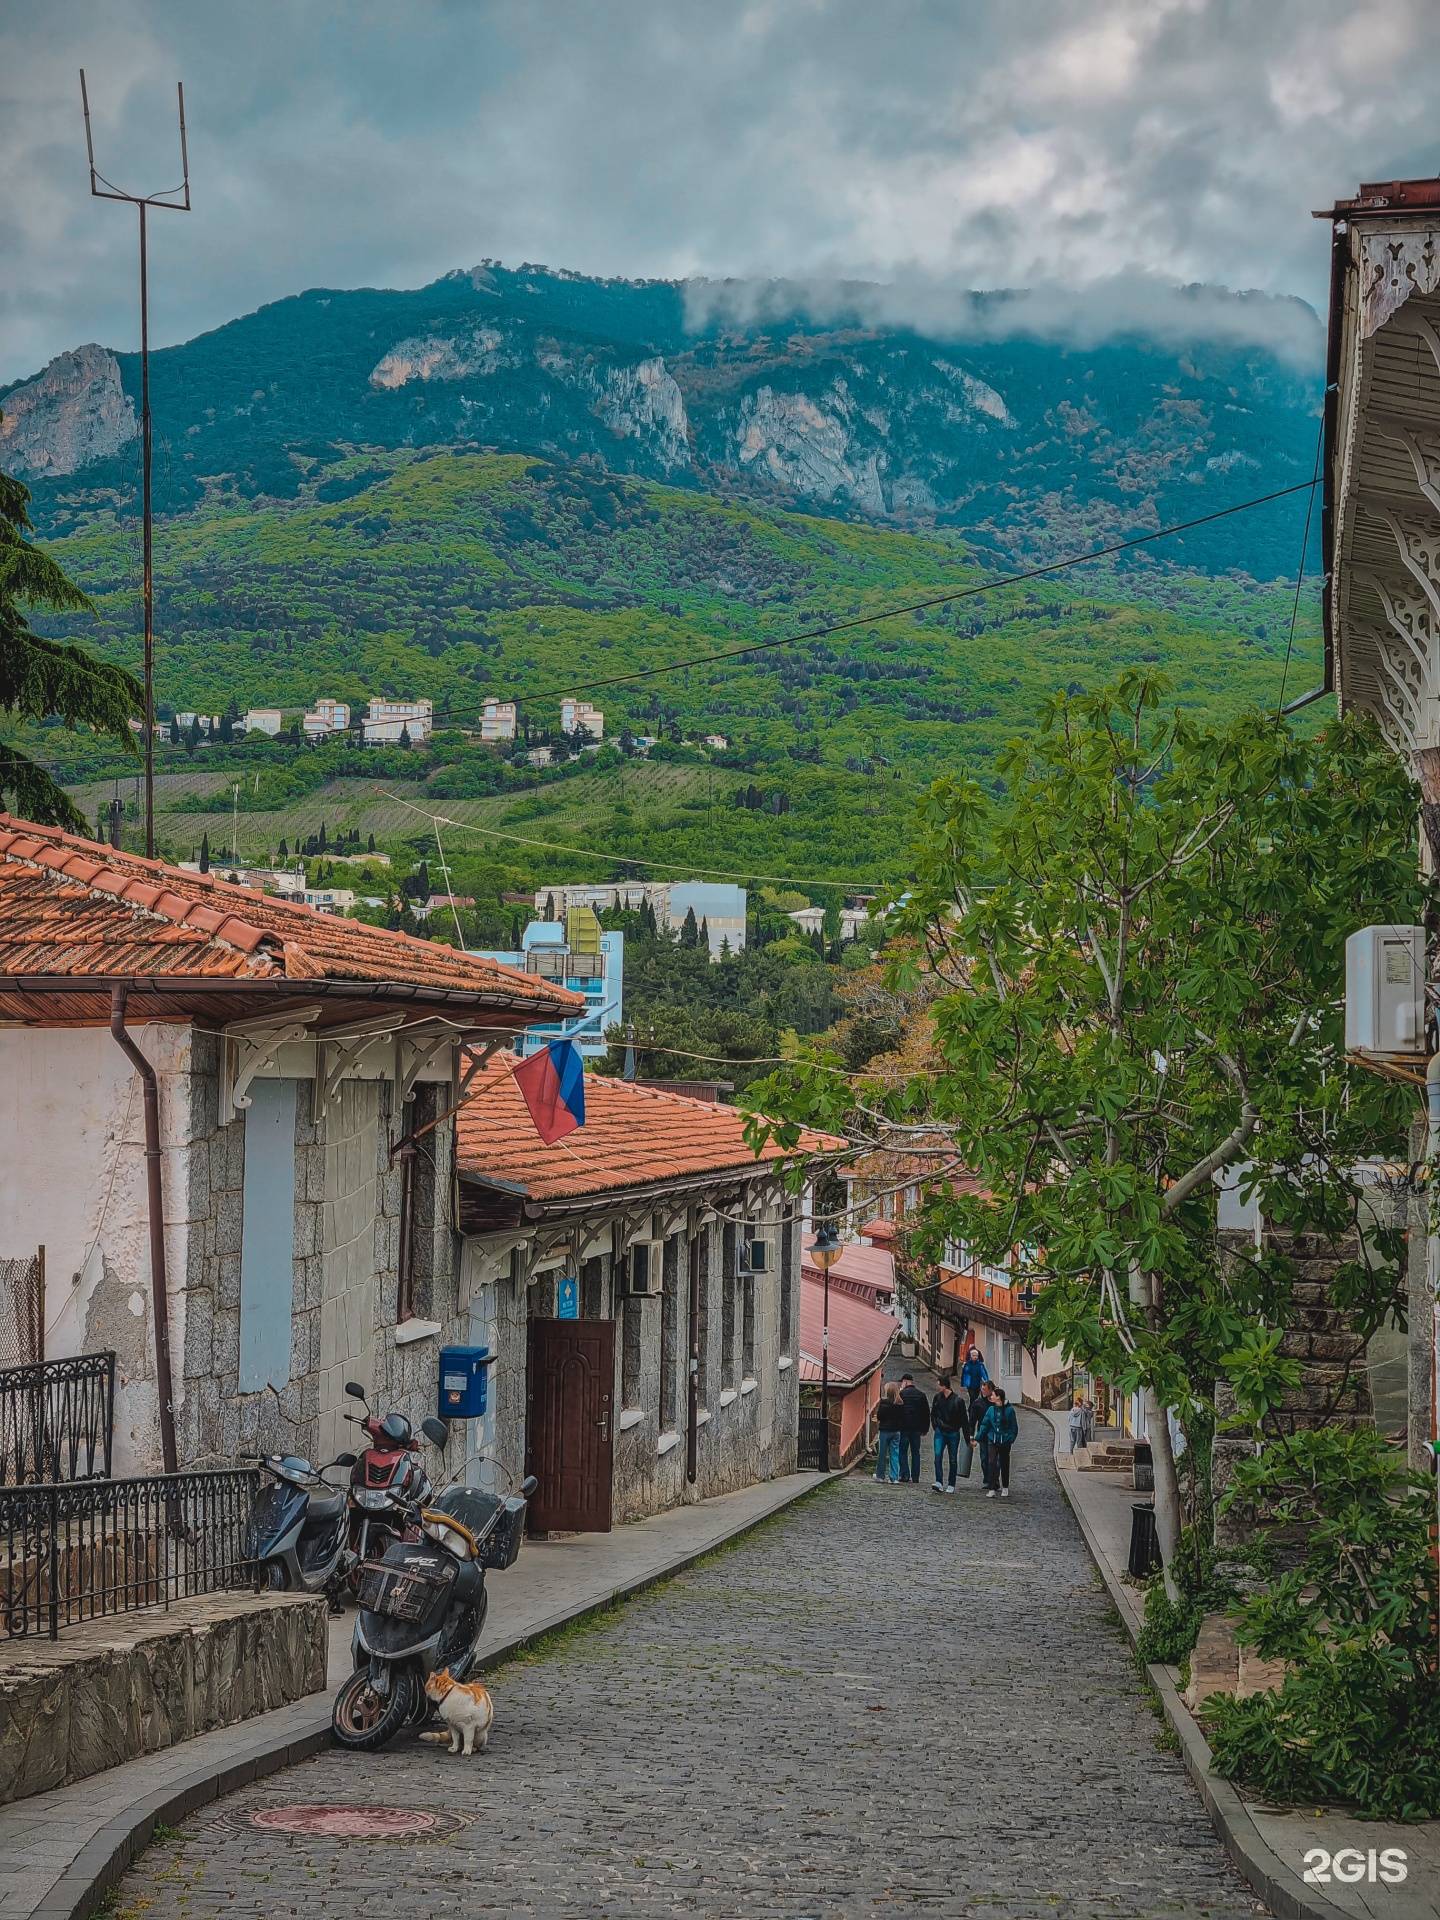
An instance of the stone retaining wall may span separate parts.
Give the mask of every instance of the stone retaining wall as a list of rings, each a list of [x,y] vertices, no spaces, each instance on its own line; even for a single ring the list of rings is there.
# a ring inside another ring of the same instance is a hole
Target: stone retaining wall
[[[325,1687],[328,1641],[326,1602],[321,1595],[216,1595],[70,1628],[56,1641],[0,1642],[0,1804],[71,1783],[111,1766],[287,1704]]]

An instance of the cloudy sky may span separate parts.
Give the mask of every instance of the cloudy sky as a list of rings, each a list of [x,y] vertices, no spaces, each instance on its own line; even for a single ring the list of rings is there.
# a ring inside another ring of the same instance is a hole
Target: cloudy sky
[[[82,341],[137,345],[134,214],[89,198],[76,69],[87,68],[100,167],[121,185],[149,192],[179,179],[173,81],[185,81],[195,211],[152,220],[152,339],[173,342],[306,286],[416,285],[487,256],[620,276],[866,276],[919,288],[930,310],[954,287],[1086,288],[1105,313],[1143,289],[1196,281],[1322,301],[1327,245],[1310,211],[1372,179],[1440,172],[1440,7],[1431,0],[388,0],[45,0],[0,0],[0,384]]]

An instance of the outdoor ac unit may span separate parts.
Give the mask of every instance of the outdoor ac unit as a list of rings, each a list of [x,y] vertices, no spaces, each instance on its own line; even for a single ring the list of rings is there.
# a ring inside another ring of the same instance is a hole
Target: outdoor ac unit
[[[662,1291],[662,1246],[649,1242],[636,1242],[629,1251],[629,1281],[628,1290],[631,1295],[656,1298]]]
[[[741,1243],[739,1261],[740,1271],[755,1274],[762,1274],[770,1271],[770,1255],[769,1242],[762,1240],[749,1240]]]
[[[1384,1056],[1412,1056],[1425,1054],[1425,993],[1427,970],[1424,929],[1418,926],[1369,926],[1349,936],[1346,943],[1346,997],[1345,1042],[1347,1051]]]

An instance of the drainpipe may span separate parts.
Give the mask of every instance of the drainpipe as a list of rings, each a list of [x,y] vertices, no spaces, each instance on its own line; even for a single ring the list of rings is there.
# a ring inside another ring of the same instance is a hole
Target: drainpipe
[[[1426,1192],[1428,1214],[1427,1265],[1433,1320],[1431,1393],[1432,1402],[1432,1463],[1437,1471],[1437,1519],[1440,1519],[1440,1197],[1435,1183],[1440,1172],[1440,1050],[1430,1056],[1426,1071],[1427,1117],[1428,1121],[1426,1156],[1430,1171]]]
[[[688,1305],[690,1340],[687,1385],[686,1480],[693,1486],[698,1479],[698,1460],[700,1333],[699,1329],[701,1236],[706,1229],[700,1225],[689,1243],[689,1290]]]
[[[123,982],[112,987],[111,1032],[142,1080],[153,1318],[155,1330],[158,1402],[164,1472],[178,1472],[174,1416],[164,1232],[158,1088],[155,1070],[128,1034],[126,1027],[127,986]]]

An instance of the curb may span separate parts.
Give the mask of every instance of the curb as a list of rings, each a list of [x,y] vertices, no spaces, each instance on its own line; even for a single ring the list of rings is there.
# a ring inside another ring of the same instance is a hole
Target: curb
[[[1166,1721],[1178,1738],[1185,1767],[1234,1866],[1278,1920],[1352,1920],[1344,1911],[1311,1891],[1293,1869],[1287,1866],[1262,1837],[1235,1787],[1211,1772],[1211,1753],[1200,1726],[1180,1701],[1174,1668],[1148,1662],[1144,1671],[1161,1702]],[[1067,1475],[1055,1466],[1051,1464],[1117,1615],[1133,1647],[1136,1637],[1122,1591],[1067,1481]],[[1059,1432],[1051,1425],[1056,1443],[1054,1453],[1059,1454]]]
[[[207,1764],[190,1775],[142,1796],[96,1831],[30,1910],[29,1920],[89,1920],[97,1906],[150,1843],[156,1823],[175,1825],[208,1803],[309,1758],[331,1746],[329,1689],[313,1707],[314,1718],[282,1734],[273,1731],[246,1742],[223,1765]],[[475,1670],[490,1671],[559,1628],[604,1611],[681,1573],[842,1477],[849,1469],[815,1476],[811,1484],[796,1489],[767,1512],[742,1521],[720,1539],[676,1556],[662,1567],[616,1585],[609,1592],[578,1605],[560,1609],[488,1651]]]

